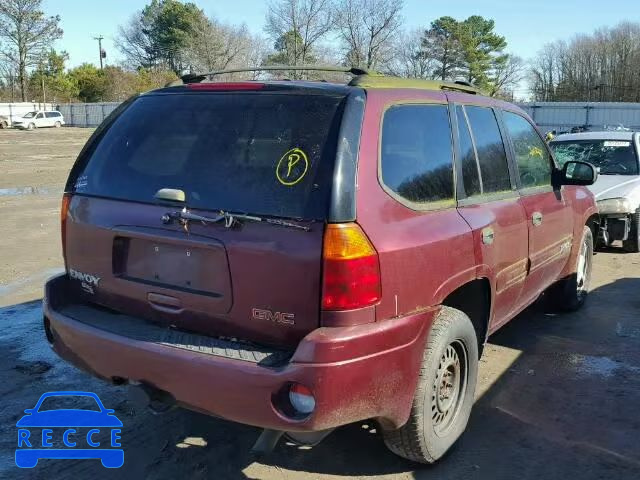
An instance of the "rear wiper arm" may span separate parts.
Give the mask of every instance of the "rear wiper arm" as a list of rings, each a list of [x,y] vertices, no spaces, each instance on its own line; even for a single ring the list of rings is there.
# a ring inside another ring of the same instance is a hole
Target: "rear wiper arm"
[[[190,213],[185,206],[181,211],[169,212],[163,215],[162,220],[164,224],[169,224],[176,219],[188,232],[188,226],[190,221],[199,222],[204,225],[219,223],[223,221],[226,228],[232,228],[243,221],[262,222],[274,225],[306,231],[311,231],[310,227],[297,224],[279,219],[267,218],[251,215],[221,211],[214,217],[208,217]]]

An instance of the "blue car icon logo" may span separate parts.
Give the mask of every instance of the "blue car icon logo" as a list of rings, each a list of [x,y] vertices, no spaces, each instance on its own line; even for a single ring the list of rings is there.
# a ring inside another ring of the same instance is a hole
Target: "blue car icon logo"
[[[120,443],[122,422],[113,414],[114,410],[105,408],[98,396],[91,392],[71,391],[47,392],[41,396],[34,408],[25,410],[26,414],[17,422],[18,432],[18,447],[15,452],[15,464],[21,468],[32,468],[36,466],[39,459],[100,459],[103,466],[109,468],[120,468],[124,462],[124,452]],[[87,404],[92,408],[47,408],[48,405],[66,402],[74,405]]]

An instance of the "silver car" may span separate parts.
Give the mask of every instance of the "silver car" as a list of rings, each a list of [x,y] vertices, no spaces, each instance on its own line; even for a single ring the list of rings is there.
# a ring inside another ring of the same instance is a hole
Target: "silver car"
[[[598,240],[601,245],[610,246],[613,241],[622,240],[624,249],[631,252],[640,252],[640,132],[601,131],[559,135],[550,144],[555,153],[558,163],[562,164],[569,160],[580,160],[588,162],[598,167],[600,174],[596,183],[589,187],[595,196],[601,217],[601,226]]]

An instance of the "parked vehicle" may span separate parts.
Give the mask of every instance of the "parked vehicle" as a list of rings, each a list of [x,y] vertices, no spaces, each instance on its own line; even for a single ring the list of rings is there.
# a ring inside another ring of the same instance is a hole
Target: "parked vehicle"
[[[416,462],[435,462],[450,448],[466,428],[474,399],[479,357],[487,337],[544,293],[552,306],[572,310],[579,308],[587,296],[597,212],[592,193],[580,186],[593,183],[597,173],[589,163],[568,161],[559,171],[545,140],[524,112],[516,106],[484,96],[466,85],[392,78],[349,69],[357,76],[347,85],[302,81],[207,82],[204,76],[187,78],[188,83],[145,93],[119,107],[93,134],[70,173],[62,203],[62,234],[66,273],[47,282],[44,313],[45,335],[59,355],[83,369],[118,384],[129,383],[156,406],[160,400],[265,429],[254,449],[267,452],[284,432],[297,443],[315,444],[335,427],[362,420],[377,420],[389,449]]]
[[[615,240],[622,240],[624,250],[631,252],[640,252],[640,133],[619,130],[615,131],[592,132],[558,136],[551,144],[558,160],[561,164],[567,161],[576,160],[587,161],[599,168],[599,179],[590,189],[595,195],[601,218],[598,240],[599,245],[610,246]]]
[[[0,115],[0,129],[10,128],[9,127],[9,118],[5,116]]]
[[[54,127],[58,128],[65,124],[64,119],[61,113],[57,111],[34,111],[26,114],[22,117],[12,122],[12,126],[16,128],[32,130],[36,128],[50,127]]]

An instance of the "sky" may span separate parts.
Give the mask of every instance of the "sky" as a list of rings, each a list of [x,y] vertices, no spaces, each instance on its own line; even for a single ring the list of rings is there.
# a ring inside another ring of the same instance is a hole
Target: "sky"
[[[640,21],[640,6],[637,0],[405,0],[403,15],[407,29],[423,28],[438,17],[448,15],[461,20],[472,15],[481,15],[495,20],[496,32],[506,37],[508,44],[507,51],[527,59],[532,58],[544,44],[560,39],[568,39],[579,33],[591,33],[598,27],[613,26],[624,20]],[[92,37],[104,36],[103,47],[107,52],[107,63],[119,63],[121,58],[113,43],[119,25],[126,23],[134,13],[144,7],[151,0],[44,0],[43,5],[45,12],[50,15],[60,14],[64,37],[54,45],[57,50],[66,50],[70,56],[69,67],[86,62],[99,63],[98,44]],[[263,34],[264,19],[268,2],[264,0],[191,0],[208,14],[214,16],[223,22],[235,24],[245,23],[252,32]]]

